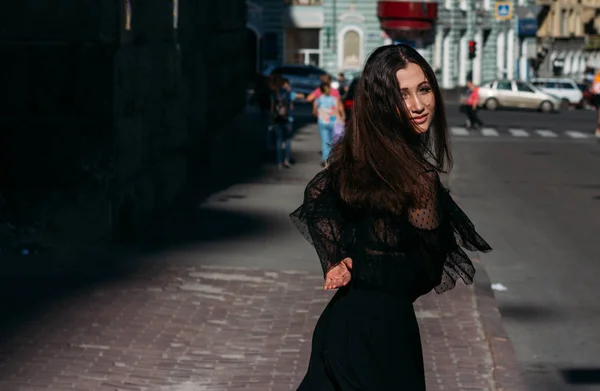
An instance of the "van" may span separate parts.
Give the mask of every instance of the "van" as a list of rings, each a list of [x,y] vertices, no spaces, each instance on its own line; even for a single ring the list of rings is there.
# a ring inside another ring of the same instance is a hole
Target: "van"
[[[581,90],[573,79],[565,78],[538,78],[531,80],[531,83],[538,88],[547,93],[557,97],[562,101],[565,106],[576,107],[582,107],[583,103],[583,94]]]

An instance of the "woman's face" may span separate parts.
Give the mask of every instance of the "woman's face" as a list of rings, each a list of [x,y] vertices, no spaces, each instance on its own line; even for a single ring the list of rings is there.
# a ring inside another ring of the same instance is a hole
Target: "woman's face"
[[[435,97],[431,86],[420,66],[413,63],[409,63],[404,69],[399,70],[396,74],[401,91],[400,91],[411,120],[417,133],[424,133],[428,131],[435,114]]]

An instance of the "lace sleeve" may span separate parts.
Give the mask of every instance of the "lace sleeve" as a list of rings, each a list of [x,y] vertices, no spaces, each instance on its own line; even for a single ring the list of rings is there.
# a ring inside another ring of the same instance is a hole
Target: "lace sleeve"
[[[491,247],[476,231],[471,221],[450,196],[449,191],[442,186],[437,173],[431,172],[421,177],[421,181],[413,205],[408,212],[409,223],[416,229],[419,240],[421,253],[427,262],[440,265],[442,270],[441,279],[435,288],[437,293],[442,293],[453,288],[460,277],[466,284],[471,284],[475,273],[475,269],[470,259],[463,249],[485,252],[491,251]]]
[[[290,215],[292,221],[300,232],[315,248],[325,275],[329,269],[341,262],[347,255],[343,245],[343,227],[344,223],[332,188],[325,171],[318,174],[306,187],[303,204]]]

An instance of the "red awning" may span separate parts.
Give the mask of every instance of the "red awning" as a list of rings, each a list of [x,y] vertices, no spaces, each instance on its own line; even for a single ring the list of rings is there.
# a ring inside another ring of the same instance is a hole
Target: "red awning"
[[[395,1],[379,1],[378,6],[377,13],[383,30],[412,30],[427,31],[433,29],[437,18],[437,2],[413,1]]]

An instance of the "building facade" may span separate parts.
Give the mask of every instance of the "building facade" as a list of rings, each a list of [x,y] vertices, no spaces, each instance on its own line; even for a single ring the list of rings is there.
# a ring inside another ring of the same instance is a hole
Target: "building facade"
[[[540,24],[537,36],[539,47],[537,63],[537,71],[540,76],[565,76],[574,78],[581,81],[588,68],[596,69],[600,67],[600,42],[598,31],[600,24],[600,0],[537,0],[540,7]]]
[[[492,0],[440,0],[432,63],[442,87],[448,89],[464,86],[469,78],[477,84],[493,79],[502,78],[527,80],[532,74],[531,59],[535,58],[536,52],[537,10],[533,0],[505,1],[499,2]],[[469,58],[469,44],[472,40],[475,44],[475,58]],[[502,7],[508,4],[508,14],[502,15]]]
[[[248,31],[251,47],[255,52],[255,71],[259,71],[269,63],[287,63],[313,65],[321,67],[332,73],[356,70],[360,69],[368,53],[387,42],[385,33],[381,30],[377,16],[377,0],[254,0],[248,2]]]
[[[528,79],[534,75],[533,61],[537,55],[536,37],[539,11],[544,7],[535,4],[535,0],[497,1],[493,0],[290,0],[253,0],[248,2],[248,31],[252,43],[249,47],[256,59],[253,70],[261,70],[266,63],[297,63],[317,65],[332,73],[359,69],[370,52],[380,45],[395,42],[405,42],[414,46],[432,64],[442,88],[451,89],[464,86],[470,78],[477,84],[497,78]],[[499,6],[509,4],[509,15],[498,15]],[[468,44],[475,41],[475,56],[470,58]]]
[[[247,26],[249,41],[248,49],[256,60],[253,64],[252,71],[259,71],[268,63],[295,63],[319,66],[334,74],[340,72],[359,70],[370,52],[382,45],[398,41],[410,42],[430,60],[432,51],[427,49],[433,42],[431,38],[437,7],[437,0],[421,0],[417,1],[395,0],[389,1],[362,0],[248,0],[248,22]]]

